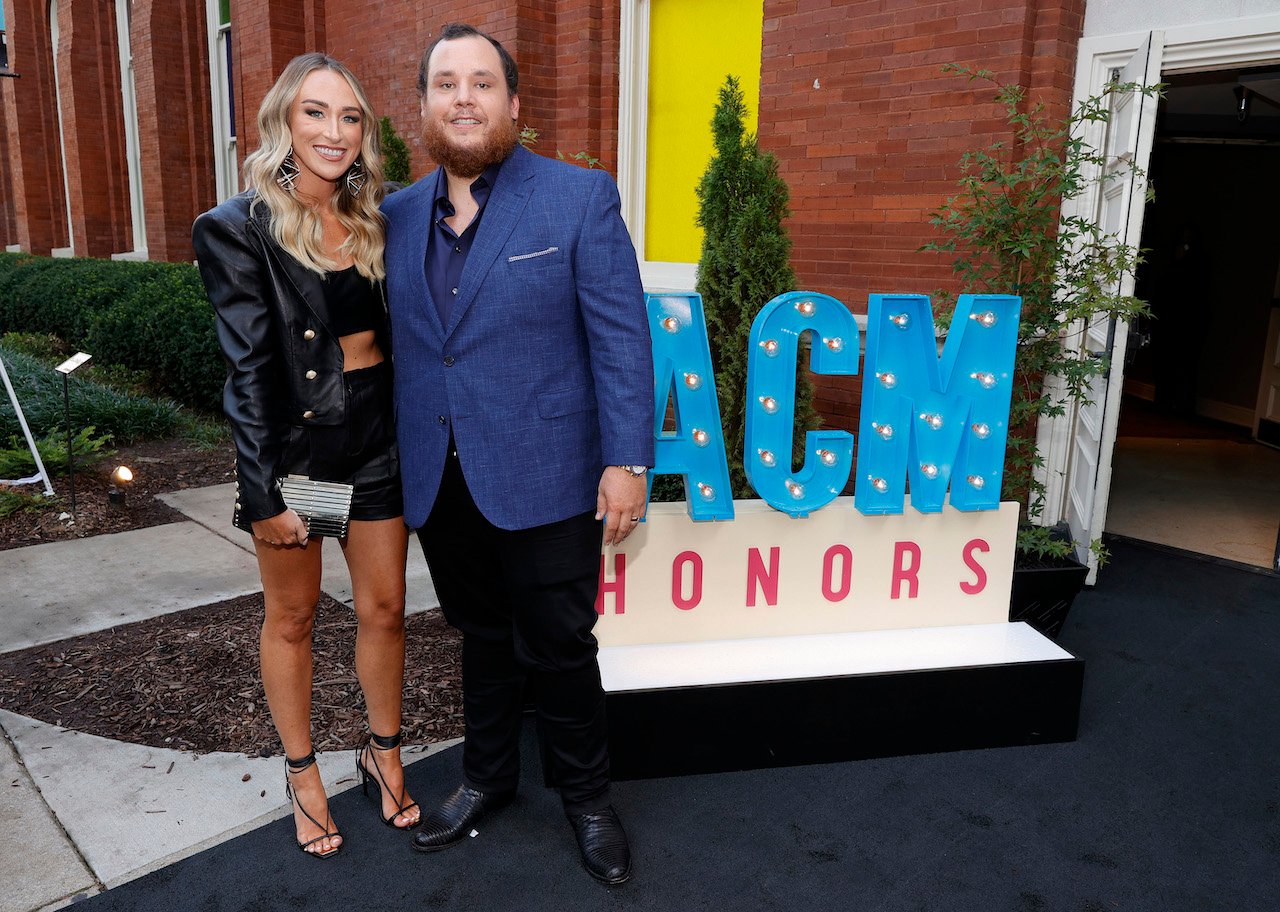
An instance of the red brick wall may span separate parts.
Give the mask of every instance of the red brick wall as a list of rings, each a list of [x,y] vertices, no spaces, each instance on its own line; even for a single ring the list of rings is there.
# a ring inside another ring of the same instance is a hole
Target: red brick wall
[[[62,0],[58,5],[59,32],[58,82],[64,122],[63,143],[72,221],[72,245],[77,255],[102,257],[132,249],[130,205],[125,149],[124,124],[114,6],[90,0]]]
[[[285,65],[298,54],[323,48],[325,33],[321,0],[272,0],[268,3],[257,0],[230,0],[233,66],[233,89],[236,113],[237,151],[241,167],[246,155],[258,146],[257,112],[263,98]],[[368,15],[365,4],[350,2],[346,13],[352,17],[375,18]]]
[[[198,4],[173,3],[168,0],[132,0],[132,47],[148,251],[150,258],[175,261],[194,259],[190,236],[195,217],[216,203],[206,14]]]
[[[14,241],[30,252],[47,255],[53,248],[68,246],[68,234],[48,16],[43,0],[4,0],[10,67],[20,79],[0,78],[0,92],[9,144],[4,166],[8,169],[16,234]]]
[[[931,292],[953,286],[946,259],[917,249],[935,236],[927,218],[955,188],[961,152],[1010,135],[987,89],[940,70],[948,62],[989,69],[1001,80],[1031,84],[1033,96],[1064,112],[1069,102],[1076,44],[1083,20],[1082,0],[765,0],[759,135],[762,147],[779,155],[782,175],[791,187],[793,260],[801,287],[833,294],[856,312],[866,313],[869,292]],[[858,383],[844,378],[819,378],[818,405],[832,427],[852,429],[856,421]]]

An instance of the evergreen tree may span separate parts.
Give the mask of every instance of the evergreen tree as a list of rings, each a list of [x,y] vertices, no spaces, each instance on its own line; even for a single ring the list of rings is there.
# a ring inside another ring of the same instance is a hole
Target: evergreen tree
[[[408,184],[411,180],[411,155],[409,147],[396,132],[389,117],[380,117],[380,136],[383,159],[384,179],[401,184]]]
[[[743,466],[745,407],[749,333],[756,314],[776,295],[795,290],[796,278],[789,262],[791,242],[781,222],[789,215],[789,192],[773,153],[760,153],[756,137],[745,132],[747,111],[737,78],[729,76],[721,90],[712,123],[715,152],[697,189],[700,205],[698,223],[704,230],[696,289],[703,299],[734,497],[753,497]],[[804,462],[804,436],[821,423],[812,405],[812,383],[808,370],[808,333],[802,340],[797,366],[795,434],[793,440],[793,462],[798,465]]]

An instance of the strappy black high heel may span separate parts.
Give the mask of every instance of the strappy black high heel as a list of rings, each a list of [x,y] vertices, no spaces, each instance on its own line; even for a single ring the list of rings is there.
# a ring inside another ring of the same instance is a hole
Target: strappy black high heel
[[[331,829],[333,823],[331,816],[327,814],[327,824],[322,824],[303,807],[293,791],[290,777],[290,773],[301,773],[316,763],[316,757],[313,749],[307,756],[296,760],[286,756],[286,794],[293,805],[303,812],[305,817],[317,827],[324,831],[321,835],[305,842],[298,840],[297,845],[305,854],[318,858],[328,858],[337,854],[342,846],[342,842],[324,852],[307,851],[310,846],[326,838],[341,837],[336,829]]]
[[[378,816],[386,826],[405,831],[413,830],[420,823],[420,819],[404,826],[396,826],[395,818],[403,816],[410,810],[419,806],[417,802],[405,803],[407,789],[403,785],[397,797],[385,783],[377,759],[377,752],[395,749],[401,744],[401,732],[397,731],[393,736],[382,736],[372,733],[356,752],[356,768],[361,780],[362,793],[368,796],[368,786],[371,781],[378,787],[375,796],[378,803]],[[396,804],[397,810],[388,817],[381,817],[382,793],[384,788]],[[372,772],[362,761],[366,756],[372,763]]]

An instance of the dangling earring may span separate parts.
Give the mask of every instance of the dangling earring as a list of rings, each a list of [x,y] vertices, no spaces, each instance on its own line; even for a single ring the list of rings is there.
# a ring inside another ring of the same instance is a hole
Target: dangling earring
[[[295,188],[297,176],[301,173],[294,157],[292,145],[279,167],[275,180],[280,187],[287,192],[292,192]]]
[[[345,179],[346,187],[349,193],[353,196],[358,196],[362,190],[367,180],[367,175],[361,160],[357,158],[346,172]]]

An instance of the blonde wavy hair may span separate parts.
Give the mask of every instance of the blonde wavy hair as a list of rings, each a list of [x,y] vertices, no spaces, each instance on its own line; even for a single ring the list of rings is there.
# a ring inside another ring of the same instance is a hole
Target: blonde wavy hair
[[[325,253],[321,220],[316,213],[277,183],[280,167],[292,148],[290,113],[305,78],[316,70],[327,69],[342,75],[356,96],[362,115],[362,140],[358,161],[362,163],[367,178],[360,194],[351,194],[344,179],[337,182],[332,199],[338,220],[349,232],[338,252],[351,255],[360,274],[374,281],[385,278],[384,256],[385,232],[379,205],[384,195],[379,123],[360,83],[344,65],[323,53],[313,52],[294,57],[286,66],[264,98],[257,116],[261,145],[246,157],[244,168],[247,185],[258,193],[253,206],[264,203],[271,213],[270,230],[278,244],[304,266],[321,274],[334,269],[337,263]]]

